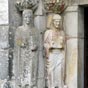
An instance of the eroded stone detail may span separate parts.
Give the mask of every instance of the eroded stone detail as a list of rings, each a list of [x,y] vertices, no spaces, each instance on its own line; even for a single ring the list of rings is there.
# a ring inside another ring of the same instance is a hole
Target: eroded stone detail
[[[8,22],[8,0],[0,0],[0,9],[1,7],[0,12],[0,24],[8,24],[9,20]]]
[[[5,50],[6,47],[8,47],[8,31],[9,27],[7,26],[0,26],[0,80],[2,80],[7,79],[8,75],[8,69],[9,63],[8,54],[8,50]]]
[[[39,2],[39,0],[17,0],[16,3],[16,7],[20,10],[18,11],[23,11],[25,9],[33,9],[34,11],[35,7],[36,9],[38,5],[37,5]]]

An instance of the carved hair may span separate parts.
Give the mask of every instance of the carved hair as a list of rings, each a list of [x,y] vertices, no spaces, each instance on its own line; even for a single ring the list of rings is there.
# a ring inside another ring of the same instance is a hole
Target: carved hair
[[[54,14],[52,20],[62,20],[62,17],[58,14]]]
[[[33,15],[33,14],[32,10],[28,9],[25,9],[23,12],[23,17],[27,14],[31,14],[32,17]]]
[[[51,24],[50,22],[50,27],[52,30],[53,26],[53,21],[56,20],[60,20],[60,29],[62,29],[62,17],[58,14],[53,14]]]

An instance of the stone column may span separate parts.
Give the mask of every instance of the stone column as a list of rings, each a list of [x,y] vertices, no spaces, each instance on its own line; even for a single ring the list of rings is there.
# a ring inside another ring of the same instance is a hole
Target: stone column
[[[38,64],[38,74],[37,78],[38,76],[37,81],[37,85],[38,87],[36,88],[45,88],[45,64],[44,51],[43,47],[44,43],[43,42],[43,38],[44,32],[46,28],[46,18],[44,14],[43,15],[44,11],[43,13],[44,8],[43,10],[44,6],[43,8],[43,4],[42,0],[40,0],[37,11],[35,13],[35,21],[34,19],[35,26],[39,32],[39,36],[38,34],[39,38],[39,54],[38,58],[39,56],[38,62],[37,66]]]
[[[1,7],[0,12],[0,80],[4,80],[8,78],[8,49],[6,49],[8,46],[8,33],[9,25],[8,12],[8,0],[0,0],[0,9]],[[1,88],[1,82],[3,81],[0,81],[0,88]]]
[[[78,35],[78,6],[69,6],[66,10],[64,14],[64,28],[66,35],[67,38],[66,43],[66,83],[68,87],[69,88],[79,88],[77,87],[78,81],[78,38],[79,40]]]

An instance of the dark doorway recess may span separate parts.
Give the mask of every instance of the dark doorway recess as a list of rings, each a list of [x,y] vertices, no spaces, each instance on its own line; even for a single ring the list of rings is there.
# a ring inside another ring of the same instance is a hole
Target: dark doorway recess
[[[84,10],[84,88],[88,88],[88,7],[85,7]]]

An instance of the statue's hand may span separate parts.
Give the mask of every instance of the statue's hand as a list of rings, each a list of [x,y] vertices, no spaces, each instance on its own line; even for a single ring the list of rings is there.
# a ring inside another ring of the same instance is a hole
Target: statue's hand
[[[17,39],[16,42],[17,45],[22,48],[26,48],[28,45],[28,44],[27,40],[21,39]]]
[[[34,51],[36,51],[38,48],[39,47],[35,45],[33,46],[32,46],[31,50]]]
[[[27,47],[27,43],[22,43],[21,46],[21,48],[26,48]]]

